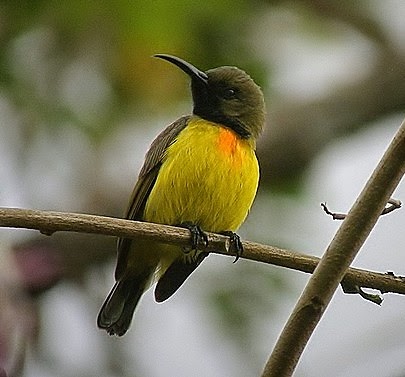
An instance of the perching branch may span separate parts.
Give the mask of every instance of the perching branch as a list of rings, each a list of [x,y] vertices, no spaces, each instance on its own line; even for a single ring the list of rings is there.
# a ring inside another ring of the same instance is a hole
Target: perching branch
[[[31,210],[14,208],[0,208],[0,227],[22,228],[39,230],[43,234],[50,235],[55,232],[62,231],[99,234],[120,237],[153,239],[161,242],[183,246],[189,245],[189,233],[186,229],[170,226],[94,215]],[[292,251],[248,241],[243,242],[244,249],[243,258],[284,267],[308,273],[312,273],[319,262],[319,258]],[[343,287],[357,287],[374,289],[384,293],[392,292],[405,295],[405,277],[399,277],[392,274],[385,274],[353,268],[349,268],[342,282]],[[230,255],[228,251],[228,237],[208,232],[209,242],[207,251],[225,255]],[[352,291],[347,291],[347,293],[359,293]]]
[[[331,299],[337,287],[347,272],[348,268],[377,221],[396,187],[405,173],[405,120],[400,127],[397,133],[363,190],[337,232],[305,288],[280,336],[263,372],[263,377],[287,377],[292,375],[300,357],[308,341]]]

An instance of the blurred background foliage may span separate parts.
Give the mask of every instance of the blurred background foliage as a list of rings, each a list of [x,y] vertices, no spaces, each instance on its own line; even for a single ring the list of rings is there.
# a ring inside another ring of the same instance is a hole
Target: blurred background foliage
[[[186,75],[150,56],[158,52],[178,55],[204,70],[222,65],[235,65],[247,71],[264,89],[268,111],[267,128],[257,147],[262,174],[259,198],[241,232],[245,238],[300,250],[322,251],[323,243],[316,243],[320,225],[306,225],[308,211],[315,212],[320,201],[341,195],[338,189],[323,192],[314,199],[308,187],[318,187],[324,183],[307,183],[316,173],[316,160],[339,142],[381,124],[383,128],[396,116],[405,112],[405,9],[401,1],[334,1],[330,0],[268,1],[261,0],[151,1],[18,1],[2,0],[0,10],[0,205],[82,212],[121,216],[150,141],[162,128],[192,108]],[[124,339],[114,340],[97,331],[95,324],[96,313],[112,281],[116,241],[112,238],[59,233],[49,238],[32,232],[1,230],[0,305],[0,364],[10,375],[113,376],[191,375],[235,376],[258,375],[280,327],[266,329],[270,322],[282,324],[304,281],[301,275],[243,260],[232,266],[227,258],[211,256],[179,294],[163,306],[154,305],[150,297],[144,299],[134,320],[133,329]],[[300,375],[316,375],[317,366],[304,365]],[[211,365],[196,371],[206,354]],[[181,349],[177,357],[168,350]],[[336,167],[327,166],[330,177]],[[309,209],[302,204],[312,200]],[[345,157],[337,152],[336,161]]]

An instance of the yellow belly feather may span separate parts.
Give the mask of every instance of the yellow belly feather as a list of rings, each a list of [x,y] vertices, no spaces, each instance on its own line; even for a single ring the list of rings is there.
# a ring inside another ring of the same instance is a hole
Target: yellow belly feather
[[[203,230],[213,232],[236,231],[245,219],[252,204],[257,190],[259,175],[258,163],[254,151],[254,142],[240,139],[230,130],[206,121],[198,117],[193,117],[188,125],[178,136],[175,142],[168,148],[156,181],[145,206],[144,220],[150,222],[175,225],[188,221],[199,225]],[[127,270],[141,274],[146,265],[156,269],[150,284],[161,276],[175,259],[186,256],[179,247],[170,245],[138,240],[133,246],[134,257],[129,259]]]
[[[254,199],[258,185],[259,169],[252,141],[238,138],[231,130],[221,127],[197,117],[192,117],[188,126],[178,136],[176,140],[168,149],[157,179],[146,204],[144,220],[152,222],[175,225],[187,221],[197,224],[205,231],[217,232],[229,230],[236,231],[245,219]]]

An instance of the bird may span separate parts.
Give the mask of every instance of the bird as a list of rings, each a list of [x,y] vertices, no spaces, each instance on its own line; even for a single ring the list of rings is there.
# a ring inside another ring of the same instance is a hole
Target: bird
[[[171,297],[208,255],[204,249],[208,241],[206,232],[220,233],[230,237],[230,243],[238,258],[243,250],[242,242],[236,232],[247,216],[256,195],[259,182],[259,167],[256,155],[256,142],[265,124],[265,104],[262,90],[245,71],[233,66],[224,66],[202,71],[183,59],[167,54],[156,54],[155,57],[173,64],[187,74],[191,80],[193,110],[190,115],[182,116],[164,129],[150,145],[129,202],[125,217],[129,219],[183,227],[190,231],[191,238],[190,247],[185,248],[148,240],[120,238],[117,244],[117,262],[115,272],[115,283],[102,306],[97,319],[98,327],[107,331],[109,335],[123,336],[130,326],[135,309],[143,293],[156,282],[154,295],[157,302],[162,302]]]

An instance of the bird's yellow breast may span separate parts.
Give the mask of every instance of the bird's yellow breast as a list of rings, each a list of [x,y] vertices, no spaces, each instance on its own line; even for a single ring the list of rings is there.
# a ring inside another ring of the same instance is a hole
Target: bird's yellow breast
[[[155,184],[146,203],[144,215],[144,219],[151,222],[175,225],[188,221],[199,225],[203,230],[217,232],[230,230],[235,232],[246,217],[254,199],[258,185],[259,175],[259,168],[255,153],[255,145],[253,140],[242,139],[229,129],[194,116],[190,119],[189,123],[179,134],[167,150]]]

